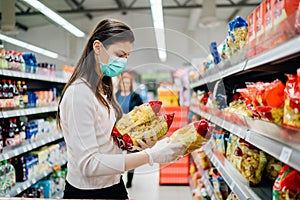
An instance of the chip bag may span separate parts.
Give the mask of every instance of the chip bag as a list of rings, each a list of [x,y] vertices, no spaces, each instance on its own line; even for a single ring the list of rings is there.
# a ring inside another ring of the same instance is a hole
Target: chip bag
[[[113,129],[111,134],[118,145],[121,149],[129,151],[134,151],[138,150],[139,145],[136,141],[139,139],[145,142],[148,138],[152,139],[156,137],[157,140],[161,139],[167,132],[173,121],[174,113],[170,114],[161,114],[161,108],[162,102],[158,101],[150,101],[149,103],[145,103],[137,107],[128,113],[123,116],[115,125]]]
[[[205,144],[207,142],[208,138],[209,125],[207,121],[202,119],[202,120],[191,123],[175,131],[170,137],[170,142],[173,143],[177,143],[179,142],[185,146],[185,151],[183,151],[179,157],[181,156],[182,157],[191,152],[199,148]]]
[[[300,178],[300,173],[289,166],[288,165],[284,165],[281,170],[278,177],[275,182],[273,188],[273,200],[299,200],[300,198],[300,184],[299,186]]]

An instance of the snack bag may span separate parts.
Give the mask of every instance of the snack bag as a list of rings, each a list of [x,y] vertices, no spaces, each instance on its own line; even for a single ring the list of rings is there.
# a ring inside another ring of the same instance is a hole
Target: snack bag
[[[300,79],[300,71],[298,68],[297,72],[297,76],[295,75],[287,75],[288,78],[284,92],[285,92],[284,112],[283,124],[294,127],[299,128],[300,128],[300,112],[299,114],[300,106]]]
[[[239,200],[237,196],[232,192],[228,195],[228,196],[226,200]]]
[[[268,156],[268,162],[266,166],[266,174],[267,178],[273,181],[277,178],[282,168],[282,162],[278,160],[271,156]]]
[[[239,137],[233,134],[230,134],[227,142],[226,155],[227,160],[230,160],[228,161],[233,162],[232,160],[232,156],[236,147],[237,142],[239,138]]]
[[[172,123],[174,117],[174,113],[172,114],[163,114],[159,113],[161,109],[162,102],[158,101],[150,101],[152,102],[142,104],[123,116],[115,125],[113,129],[111,134],[118,145],[121,149],[129,151],[133,151],[138,150],[139,144],[137,143],[137,139],[143,140],[157,138],[157,140],[161,139],[167,132]]]
[[[207,121],[202,119],[202,120],[191,123],[175,131],[169,138],[171,143],[176,143],[180,142],[181,143],[186,147],[185,151],[183,151],[181,155],[182,157],[191,152],[199,148],[204,145],[207,141],[210,135],[207,134],[209,129],[209,125]]]
[[[300,198],[300,173],[289,166],[288,165],[284,165],[281,170],[278,177],[275,182],[273,188],[273,200],[299,200]]]
[[[238,144],[235,150],[232,158],[233,164],[241,173],[246,179],[250,181],[250,185],[253,186],[257,185],[261,180],[262,174],[267,163],[267,159],[265,153],[249,143],[244,140],[240,138],[238,142]]]

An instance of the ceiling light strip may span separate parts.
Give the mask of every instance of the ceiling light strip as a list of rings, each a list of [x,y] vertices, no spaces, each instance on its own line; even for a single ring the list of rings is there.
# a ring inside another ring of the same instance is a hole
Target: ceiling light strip
[[[2,40],[11,44],[27,49],[43,55],[47,56],[51,58],[58,59],[60,57],[57,53],[41,48],[34,45],[32,45],[28,43],[15,39],[2,34],[0,34],[0,40]]]
[[[162,1],[160,0],[150,0],[152,17],[154,27],[157,46],[158,52],[159,57],[162,62],[165,62],[167,58],[166,47],[165,36],[164,23],[163,16]]]
[[[50,9],[39,1],[37,0],[22,0],[25,2],[29,5],[33,7],[37,10],[42,13],[50,19],[56,23],[61,26],[66,30],[68,31],[77,37],[84,37],[85,35],[86,34],[70,23],[52,10]]]

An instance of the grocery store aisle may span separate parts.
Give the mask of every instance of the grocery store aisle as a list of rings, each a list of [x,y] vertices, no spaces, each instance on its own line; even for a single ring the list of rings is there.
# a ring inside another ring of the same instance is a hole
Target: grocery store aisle
[[[148,165],[145,165],[136,169],[133,180],[132,187],[128,189],[129,196],[131,200],[164,200],[168,199],[185,200],[192,200],[191,191],[189,186],[159,186],[159,166],[160,165],[156,164],[152,167]],[[123,178],[126,185],[126,173]]]

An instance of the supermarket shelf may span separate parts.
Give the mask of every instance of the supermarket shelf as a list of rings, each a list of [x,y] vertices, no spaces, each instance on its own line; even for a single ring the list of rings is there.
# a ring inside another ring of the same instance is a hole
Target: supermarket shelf
[[[223,111],[219,111],[211,110],[204,111],[198,107],[193,106],[190,110],[206,118],[219,126],[224,128],[229,131],[244,139],[255,146],[283,162],[300,171],[300,130],[282,126],[277,125],[266,121],[253,119],[247,117],[243,117],[244,119],[243,124],[238,124],[229,120],[228,116],[235,116],[238,114],[228,113]]]
[[[62,83],[66,83],[67,81],[66,79],[54,77],[43,75],[29,73],[14,71],[10,70],[6,70],[2,69],[1,71],[0,69],[0,75],[12,77],[23,78],[31,79],[36,80],[38,80],[50,82]]]
[[[203,77],[198,81],[190,84],[190,87],[193,88],[209,83],[216,81],[230,75],[243,71],[244,67],[245,67],[246,61],[243,61],[233,66],[228,67],[220,66],[217,67],[208,74]]]
[[[217,65],[215,69],[213,69],[198,81],[190,84],[191,89],[208,83],[213,82],[222,78],[227,77],[234,74],[260,66],[268,63],[282,59],[300,52],[300,45],[299,47],[300,40],[300,36],[298,36],[282,44],[267,51],[252,58],[251,59],[242,61],[237,64],[227,67],[223,66],[219,66]]]
[[[24,182],[20,182],[15,184],[9,194],[6,195],[6,197],[13,197],[19,194],[24,191],[32,185],[34,184],[45,177],[49,175],[53,172],[53,169],[51,168],[38,175],[34,178],[26,181]],[[60,163],[59,164],[60,166],[65,165],[67,162],[67,160],[64,160]]]
[[[211,161],[212,163],[221,174],[227,184],[231,189],[237,196],[240,199],[249,199],[253,200],[264,199],[261,197],[265,197],[263,198],[268,199],[272,198],[266,198],[263,191],[259,191],[260,195],[256,194],[249,185],[249,183],[232,165],[224,156],[216,155],[213,152],[211,146],[212,145],[209,141],[206,145],[210,147],[203,148],[208,157]]]
[[[195,161],[197,167],[200,172],[201,176],[202,176],[201,179],[200,179],[205,186],[207,193],[211,198],[211,200],[217,200],[216,196],[215,195],[214,190],[211,183],[210,183],[207,170],[206,171],[202,169],[202,167],[200,165],[199,161],[196,156],[194,152],[192,152],[191,155],[192,156],[194,161]]]
[[[6,160],[10,158],[14,157],[32,150],[36,148],[40,147],[44,145],[55,141],[63,138],[63,137],[62,133],[58,133],[60,134],[53,135],[49,137],[46,137],[34,142],[26,141],[19,145],[14,146],[10,147],[5,147],[3,150],[2,154],[0,154],[0,161]]]
[[[297,37],[292,39],[272,49],[254,57],[252,59],[248,60],[245,70],[251,69],[264,64],[279,60],[286,57],[294,54],[300,52],[300,45],[299,47],[300,40],[300,36]]]
[[[43,107],[29,108],[13,110],[6,111],[2,111],[0,115],[0,118],[7,118],[21,116],[37,114],[42,113],[53,112],[57,111],[57,106],[49,106],[47,107]]]

